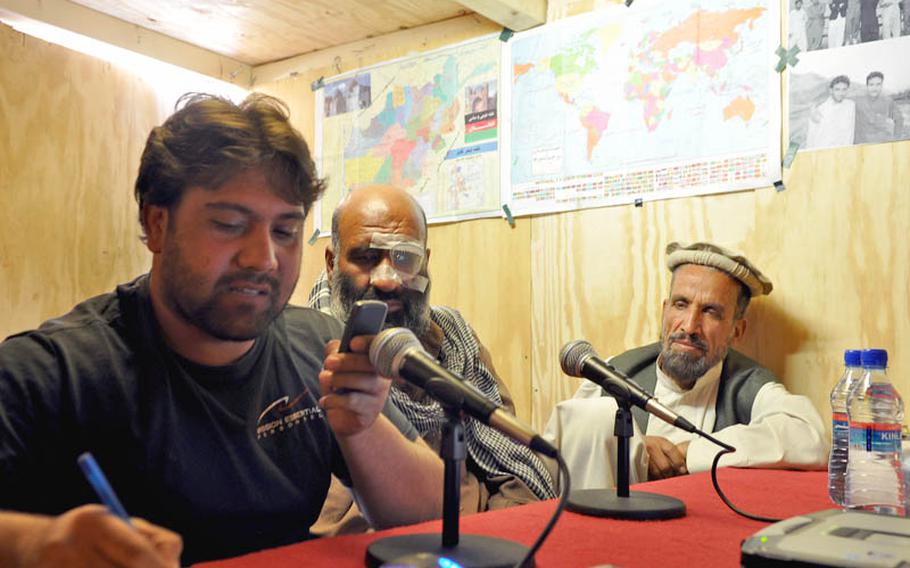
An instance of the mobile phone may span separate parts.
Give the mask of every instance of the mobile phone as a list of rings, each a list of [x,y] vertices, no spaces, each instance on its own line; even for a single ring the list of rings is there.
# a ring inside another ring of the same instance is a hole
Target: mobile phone
[[[375,335],[381,331],[387,314],[387,305],[383,302],[376,300],[359,300],[353,305],[349,314],[342,336],[339,352],[348,352],[350,348],[350,342],[353,337],[360,335]]]

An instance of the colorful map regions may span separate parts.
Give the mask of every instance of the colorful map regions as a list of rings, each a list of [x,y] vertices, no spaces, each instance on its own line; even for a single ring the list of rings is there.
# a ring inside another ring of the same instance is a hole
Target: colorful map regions
[[[599,68],[596,58],[599,51],[609,49],[620,36],[620,26],[613,24],[604,27],[587,30],[575,41],[551,55],[542,57],[538,62],[517,63],[513,65],[515,79],[526,73],[544,73],[552,75],[553,87],[564,103],[577,109],[577,119],[587,133],[587,158],[591,159],[591,153],[606,129],[610,119],[610,113],[600,109],[596,104],[589,102],[577,104],[576,97],[586,78]]]
[[[776,3],[759,0],[638,0],[629,7],[618,6],[572,18],[515,36],[508,47],[511,112],[509,153],[503,199],[517,215],[630,202],[634,200],[746,189],[770,185],[779,171],[779,80],[769,62],[779,37]]]
[[[498,95],[500,44],[495,38],[487,38],[384,64],[327,80],[317,96],[317,166],[327,182],[327,191],[317,208],[317,222],[325,235],[330,228],[330,218],[335,205],[349,192],[370,184],[390,184],[411,191],[424,207],[431,222],[494,215],[499,211],[499,160]]]
[[[681,75],[689,73],[709,79],[721,75],[731,63],[730,52],[742,44],[741,29],[752,30],[754,22],[765,16],[767,10],[764,6],[716,11],[697,9],[680,23],[665,31],[651,31],[645,34],[632,51],[634,59],[624,88],[626,99],[642,103],[645,125],[650,130],[656,130],[668,110],[668,96]]]

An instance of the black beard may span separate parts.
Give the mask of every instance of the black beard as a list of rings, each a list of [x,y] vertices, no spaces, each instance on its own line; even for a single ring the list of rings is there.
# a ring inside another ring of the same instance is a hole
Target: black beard
[[[269,275],[254,271],[241,271],[223,276],[217,280],[210,295],[204,299],[193,296],[192,290],[201,288],[201,284],[183,260],[182,251],[179,246],[172,246],[166,251],[168,255],[167,262],[162,263],[161,277],[162,283],[163,299],[172,310],[182,319],[216,339],[230,341],[247,341],[259,337],[272,321],[280,314],[285,306],[280,297],[280,285],[277,279]],[[221,304],[222,295],[230,293],[229,289],[234,281],[245,281],[258,284],[266,284],[270,287],[268,308],[257,314],[251,309],[241,309],[227,310]]]
[[[331,299],[332,311],[344,321],[355,302],[359,300],[377,300],[386,302],[394,300],[398,300],[401,304],[401,309],[395,312],[388,312],[383,329],[394,327],[403,327],[411,330],[416,336],[421,337],[428,332],[430,324],[430,309],[428,300],[430,288],[429,282],[424,293],[402,287],[397,292],[385,292],[370,285],[362,290],[358,289],[351,278],[335,267],[330,279]]]

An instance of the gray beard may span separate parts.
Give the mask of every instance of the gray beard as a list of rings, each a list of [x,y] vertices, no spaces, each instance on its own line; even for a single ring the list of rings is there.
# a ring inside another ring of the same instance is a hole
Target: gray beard
[[[693,383],[703,376],[713,365],[709,365],[706,357],[695,358],[691,358],[686,354],[673,352],[668,349],[662,349],[660,356],[660,365],[663,372],[681,382],[689,383]]]
[[[707,354],[698,357],[685,353],[674,352],[670,348],[670,343],[676,338],[672,335],[662,341],[662,348],[659,359],[660,367],[663,372],[681,383],[693,384],[727,355],[728,348],[724,348],[718,357],[711,357]]]

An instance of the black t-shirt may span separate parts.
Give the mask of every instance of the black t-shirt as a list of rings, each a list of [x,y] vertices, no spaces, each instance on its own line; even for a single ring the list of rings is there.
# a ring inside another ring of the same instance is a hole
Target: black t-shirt
[[[338,445],[319,405],[319,378],[325,342],[340,335],[339,322],[312,309],[287,307],[241,360],[224,367],[205,367],[184,359],[164,345],[148,299],[148,276],[118,287],[116,292],[89,299],[61,318],[45,322],[39,329],[10,337],[0,345],[0,508],[56,515],[84,503],[98,501],[76,465],[76,457],[85,450],[93,453],[129,513],[177,531],[184,537],[184,563],[230,556],[307,539],[324,501],[332,472],[346,480],[348,476]],[[385,413],[411,439],[417,437],[413,427],[388,403]]]

